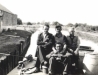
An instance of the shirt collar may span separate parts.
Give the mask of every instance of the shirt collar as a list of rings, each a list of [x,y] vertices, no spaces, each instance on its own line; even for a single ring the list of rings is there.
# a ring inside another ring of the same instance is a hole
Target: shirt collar
[[[43,32],[43,35],[48,35],[48,32],[47,34]]]
[[[55,36],[58,37],[60,37],[58,35],[60,34],[62,37],[62,33],[57,34],[56,32]]]

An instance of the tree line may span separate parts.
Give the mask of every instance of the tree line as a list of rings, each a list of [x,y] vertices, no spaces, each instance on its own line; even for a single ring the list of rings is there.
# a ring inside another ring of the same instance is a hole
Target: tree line
[[[58,25],[63,25],[57,21],[51,23],[49,22],[41,22],[33,23],[31,22],[23,23],[21,19],[19,18],[17,18],[17,25],[21,25],[25,24],[28,25],[33,25],[37,24],[38,25],[42,24],[42,25],[44,24],[55,25],[53,26]]]
[[[74,24],[70,23],[66,24],[68,25],[64,25],[67,27],[73,27],[77,29],[78,30],[89,32],[98,32],[98,26],[95,26],[89,25],[85,23],[76,23]],[[51,22],[53,23],[47,22],[43,22],[45,21],[41,22],[37,22],[37,23],[28,22],[24,24],[29,25],[33,25],[37,24],[38,25],[43,24],[41,25],[45,24],[48,24],[53,26],[58,25],[59,25],[63,26],[63,24],[62,24],[57,21]],[[22,25],[23,23],[21,19],[19,18],[17,18],[17,25]]]
[[[89,25],[85,23],[76,23],[74,24],[70,23],[65,26],[69,27],[73,27],[77,29],[78,30],[89,32],[98,32],[98,26],[97,25],[95,26]]]

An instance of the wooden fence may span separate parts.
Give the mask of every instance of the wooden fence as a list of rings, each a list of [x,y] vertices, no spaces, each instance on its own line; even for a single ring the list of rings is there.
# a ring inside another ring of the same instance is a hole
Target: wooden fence
[[[26,53],[28,48],[30,44],[30,42],[31,36],[27,36],[29,37],[24,41],[21,41],[20,44],[17,45],[17,49],[16,49],[11,52],[10,51],[10,55],[3,55],[0,59],[0,75],[6,75],[13,69],[18,65],[18,61],[22,60]],[[19,57],[20,55],[21,57]],[[23,56],[23,57],[22,57],[22,56]]]

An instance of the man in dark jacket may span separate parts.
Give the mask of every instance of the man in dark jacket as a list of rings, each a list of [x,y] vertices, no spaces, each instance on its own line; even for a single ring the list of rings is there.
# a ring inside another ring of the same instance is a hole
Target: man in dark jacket
[[[77,70],[79,66],[78,64],[79,62],[78,63],[79,57],[79,47],[80,41],[78,37],[79,36],[75,36],[75,29],[73,28],[69,30],[69,34],[70,34],[67,38],[68,46],[67,44],[68,50],[68,52],[72,54],[71,58],[70,56],[71,60],[70,62],[72,63],[75,63],[76,67]]]
[[[40,34],[39,34],[37,42],[38,47],[37,45],[36,57],[38,58],[36,63],[35,68],[36,66],[38,70],[40,68],[40,64],[46,66],[47,66],[48,62],[47,57],[46,59],[46,55],[50,53],[52,51],[52,47],[54,44],[54,39],[53,35],[48,32],[49,30],[49,25],[44,25],[43,30],[44,31]]]

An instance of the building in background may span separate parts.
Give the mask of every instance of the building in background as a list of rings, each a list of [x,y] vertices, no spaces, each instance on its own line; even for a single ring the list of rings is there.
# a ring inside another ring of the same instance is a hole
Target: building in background
[[[14,14],[5,7],[0,4],[0,31],[2,31],[5,27],[5,29],[9,27],[10,25],[10,27],[16,25],[17,25],[17,16],[18,15]]]

